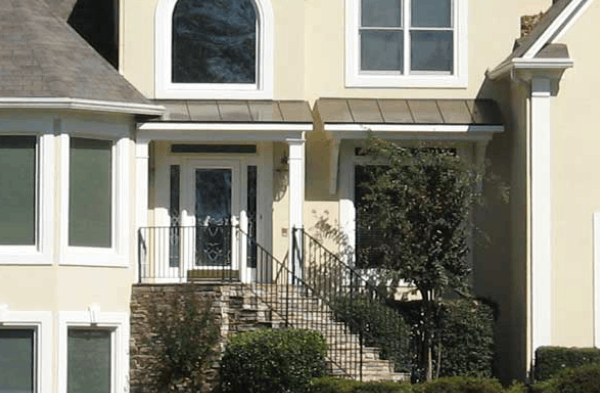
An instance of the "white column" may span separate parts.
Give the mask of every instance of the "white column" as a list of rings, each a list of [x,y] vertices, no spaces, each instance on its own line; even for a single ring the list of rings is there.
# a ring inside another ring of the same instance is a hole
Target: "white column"
[[[294,233],[292,228],[303,228],[303,215],[305,191],[305,141],[303,137],[302,139],[295,139],[287,141],[289,148],[289,156],[288,160],[289,166],[289,184],[288,188],[289,194],[289,232],[290,268],[295,270],[297,276],[302,277],[302,272],[301,253],[297,253],[295,258],[292,257],[293,248],[292,248]],[[296,244],[300,247],[302,244],[302,238],[296,233]],[[296,259],[296,265],[292,267],[291,263]]]
[[[136,225],[135,229],[136,253],[135,274],[136,278],[140,276],[139,267],[140,261],[136,259],[143,257],[139,253],[138,234],[138,230],[142,227],[148,226],[148,184],[149,180],[148,176],[149,170],[149,140],[141,139],[136,139],[136,163],[135,167],[136,179],[136,195],[135,199],[136,205]]]
[[[136,142],[136,230],[142,227],[146,227],[148,224],[148,190],[149,156],[149,140],[138,139]]]
[[[531,211],[530,215],[531,237],[531,320],[532,346],[532,357],[535,356],[535,350],[541,346],[551,345],[552,309],[552,268],[551,171],[551,115],[550,110],[551,80],[547,78],[534,76],[531,83],[530,144],[530,201]]]

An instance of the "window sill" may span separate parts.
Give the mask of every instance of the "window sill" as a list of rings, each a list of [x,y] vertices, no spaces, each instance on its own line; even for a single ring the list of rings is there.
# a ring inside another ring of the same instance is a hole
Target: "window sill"
[[[169,83],[162,86],[158,85],[155,94],[155,98],[160,99],[272,99],[273,95],[272,91],[264,88],[258,88],[256,84],[175,84]]]
[[[51,256],[41,252],[34,246],[0,246],[0,265],[52,265],[52,261]]]
[[[346,87],[351,88],[408,88],[412,87],[417,88],[468,88],[468,82],[466,76],[454,75],[450,76],[446,75],[416,75],[408,76],[386,75],[377,75],[354,74],[346,76]]]

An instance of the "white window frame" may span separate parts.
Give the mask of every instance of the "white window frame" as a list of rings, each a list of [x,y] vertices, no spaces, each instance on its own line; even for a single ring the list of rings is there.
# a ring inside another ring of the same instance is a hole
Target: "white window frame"
[[[124,392],[128,391],[129,361],[129,314],[125,312],[99,312],[97,306],[93,305],[86,311],[69,311],[59,312],[58,333],[58,372],[58,393],[67,393],[68,371],[68,328],[75,328],[105,330],[111,332],[111,393]]]
[[[54,237],[54,210],[55,174],[54,170],[55,142],[53,131],[53,124],[49,119],[29,120],[15,118],[1,123],[0,136],[37,136],[36,151],[36,186],[35,245],[0,245],[0,265],[51,265],[52,261]]]
[[[122,125],[85,121],[65,121],[63,132],[60,136],[60,158],[61,210],[60,219],[61,257],[59,263],[64,265],[112,267],[129,267],[128,257],[130,238],[130,213],[129,209],[130,195],[130,162],[132,142],[129,136],[129,129],[128,125]],[[70,141],[71,137],[113,141],[112,156],[111,240],[111,248],[69,246],[69,198],[70,176]],[[73,131],[86,129],[85,133]],[[102,129],[102,134],[98,133],[98,128]]]
[[[190,83],[172,83],[172,17],[175,6],[178,0],[159,0],[156,10],[155,19],[155,97],[163,99],[273,99],[274,40],[274,18],[270,0],[252,0],[256,7],[257,26],[256,71],[256,83],[252,84]]]
[[[34,330],[34,341],[35,393],[49,393],[53,390],[52,377],[52,313],[43,311],[11,311],[6,304],[0,305],[0,329],[29,329]]]
[[[468,0],[454,0],[453,14],[454,38],[453,44],[454,60],[453,74],[443,74],[436,72],[419,71],[411,74],[403,74],[385,71],[377,72],[360,70],[360,28],[361,0],[345,0],[346,32],[345,42],[346,46],[345,77],[346,87],[379,88],[413,87],[422,88],[467,88],[468,79]],[[407,16],[403,19],[408,21],[410,14],[410,0],[404,0],[402,13]],[[410,64],[410,46],[405,45],[404,52],[405,64]],[[410,27],[404,26],[405,43],[411,41],[407,36]]]

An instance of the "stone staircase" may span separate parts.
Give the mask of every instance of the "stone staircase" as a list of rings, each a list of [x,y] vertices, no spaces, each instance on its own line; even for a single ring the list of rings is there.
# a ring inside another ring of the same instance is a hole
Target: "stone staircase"
[[[359,336],[351,332],[350,328],[343,323],[336,320],[330,308],[315,296],[296,286],[273,284],[251,284],[244,285],[239,294],[242,298],[231,303],[241,303],[242,307],[241,314],[246,313],[248,318],[254,318],[256,324],[275,328],[287,326],[297,328],[315,330],[321,332],[328,344],[328,356],[330,371],[333,375],[366,381],[392,380],[397,381],[409,379],[407,374],[394,372],[394,364],[390,361],[380,359],[378,348],[361,346]],[[240,320],[239,314],[232,319]]]

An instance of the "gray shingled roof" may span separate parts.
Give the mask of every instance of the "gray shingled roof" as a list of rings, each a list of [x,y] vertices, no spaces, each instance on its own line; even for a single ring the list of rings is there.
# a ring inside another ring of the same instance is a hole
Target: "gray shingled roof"
[[[50,97],[71,98],[139,104],[153,104],[139,92],[63,20],[56,16],[44,0],[0,0],[0,97]]]
[[[306,101],[231,100],[155,100],[156,104],[164,106],[166,110],[161,120],[157,119],[153,121],[184,122],[232,122],[255,123],[312,123],[313,119],[309,105]]]
[[[503,125],[503,120],[499,107],[495,101],[483,99],[473,100],[451,99],[439,100],[411,99],[407,100],[401,99],[357,99],[335,98],[320,98],[315,105],[315,113],[318,120],[323,124],[436,124],[459,125]]]
[[[74,7],[78,0],[44,0],[48,3],[54,14],[60,17],[65,20],[67,20],[72,12]],[[95,1],[101,1],[97,0]]]

